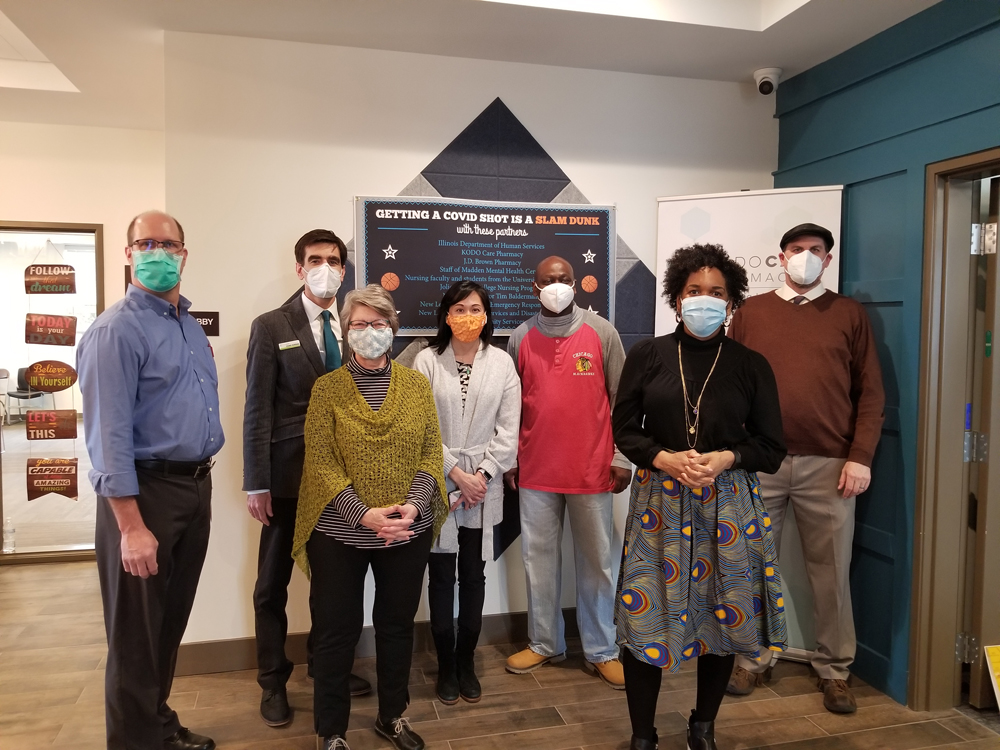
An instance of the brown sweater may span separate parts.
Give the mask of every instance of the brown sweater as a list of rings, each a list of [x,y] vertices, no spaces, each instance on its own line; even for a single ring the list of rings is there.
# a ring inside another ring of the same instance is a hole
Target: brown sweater
[[[764,355],[773,369],[778,387],[785,441],[790,455],[814,455],[846,459],[870,467],[884,418],[884,392],[876,346],[869,319],[862,305],[852,298],[828,291],[813,301],[800,305],[784,300],[773,292],[750,297],[734,316],[729,334],[735,340]]]

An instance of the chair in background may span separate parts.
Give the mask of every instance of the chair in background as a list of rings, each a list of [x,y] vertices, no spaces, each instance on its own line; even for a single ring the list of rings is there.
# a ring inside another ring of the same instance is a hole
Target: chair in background
[[[4,405],[8,424],[11,424],[10,400],[14,399],[19,401],[18,408],[18,415],[23,416],[25,406],[24,401],[29,407],[35,399],[42,399],[46,395],[50,396],[53,409],[55,405],[54,395],[46,392],[30,389],[26,379],[26,368],[19,368],[17,379],[18,390],[6,390],[4,397]],[[9,372],[1,369],[0,373],[4,373],[9,380]],[[38,406],[42,406],[41,401]]]

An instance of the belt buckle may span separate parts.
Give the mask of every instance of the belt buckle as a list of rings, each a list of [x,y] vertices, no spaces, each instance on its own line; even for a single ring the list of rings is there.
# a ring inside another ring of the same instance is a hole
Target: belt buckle
[[[197,467],[193,476],[196,480],[201,479],[209,475],[211,471],[214,466],[214,461],[211,461],[206,464],[201,465]]]

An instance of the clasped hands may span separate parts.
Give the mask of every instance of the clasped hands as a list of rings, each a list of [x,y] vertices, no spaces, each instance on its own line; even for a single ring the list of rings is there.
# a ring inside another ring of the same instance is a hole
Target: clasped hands
[[[457,466],[449,472],[448,476],[460,491],[460,497],[449,507],[452,511],[459,507],[472,508],[482,502],[487,492],[487,483],[485,477],[478,471],[471,473],[466,472]]]
[[[415,533],[409,529],[418,514],[418,508],[411,504],[398,504],[382,508],[371,508],[361,517],[360,524],[376,532],[376,536],[386,540],[386,546],[395,541],[409,540]]]
[[[732,467],[735,461],[735,454],[729,450],[707,452],[703,454],[693,449],[687,451],[670,453],[662,449],[654,458],[653,467],[668,474],[683,485],[693,489],[700,489],[713,484],[717,476],[723,471]]]

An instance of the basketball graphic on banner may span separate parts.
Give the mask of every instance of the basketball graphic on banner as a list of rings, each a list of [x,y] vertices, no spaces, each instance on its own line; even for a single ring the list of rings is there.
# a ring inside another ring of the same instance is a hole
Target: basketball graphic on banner
[[[582,290],[588,293],[591,293],[597,290],[598,286],[598,281],[593,275],[587,275],[581,281]]]
[[[395,273],[389,272],[382,275],[380,283],[383,288],[390,292],[398,288],[400,283],[399,278]]]

